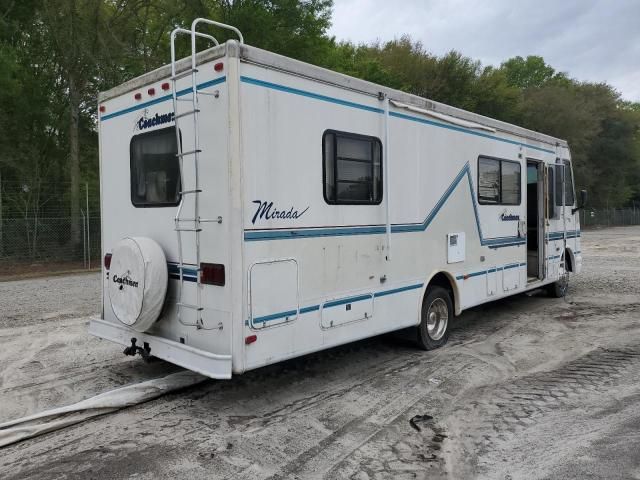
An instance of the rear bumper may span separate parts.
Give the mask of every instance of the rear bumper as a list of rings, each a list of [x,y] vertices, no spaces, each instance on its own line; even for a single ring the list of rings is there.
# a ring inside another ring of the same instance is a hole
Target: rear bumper
[[[231,355],[214,354],[163,338],[135,331],[120,325],[97,318],[92,318],[89,325],[89,334],[127,346],[131,344],[131,338],[136,337],[138,346],[147,342],[151,348],[151,355],[215,379],[231,379],[232,365],[232,359]]]

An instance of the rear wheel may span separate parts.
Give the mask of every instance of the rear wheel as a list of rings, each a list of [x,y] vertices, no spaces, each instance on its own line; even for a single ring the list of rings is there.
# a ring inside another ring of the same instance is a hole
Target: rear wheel
[[[423,300],[421,322],[417,329],[417,339],[419,347],[425,350],[430,350],[441,347],[447,342],[449,334],[449,328],[453,315],[453,304],[449,291],[439,286],[431,286],[428,289]]]

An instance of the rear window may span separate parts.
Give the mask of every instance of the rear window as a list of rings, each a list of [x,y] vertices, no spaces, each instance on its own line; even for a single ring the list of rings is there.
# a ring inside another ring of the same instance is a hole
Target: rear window
[[[130,146],[131,190],[131,202],[136,207],[156,207],[177,206],[180,201],[180,171],[175,129],[170,127],[137,135],[132,138]]]

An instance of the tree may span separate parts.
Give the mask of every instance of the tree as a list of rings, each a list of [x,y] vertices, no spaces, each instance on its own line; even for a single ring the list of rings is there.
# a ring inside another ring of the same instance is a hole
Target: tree
[[[55,67],[60,77],[60,86],[65,93],[67,104],[67,130],[69,150],[68,168],[70,184],[71,239],[77,249],[81,244],[80,213],[80,119],[82,109],[93,103],[91,84],[95,71],[96,64],[100,61],[101,53],[108,47],[105,41],[105,18],[107,10],[103,2],[98,3],[88,0],[51,0],[44,3],[40,12],[41,28],[44,34],[50,40],[46,46],[56,64]]]
[[[519,56],[517,56],[508,60],[501,65],[500,69],[505,73],[508,84],[521,89],[525,89],[535,87],[541,87],[552,80],[561,81],[566,79],[565,74],[556,72],[554,68],[546,64],[543,58],[539,56],[529,56],[525,59]]]
[[[591,189],[592,204],[618,206],[634,199],[640,202],[640,104],[623,101],[618,93],[606,84],[581,83],[554,69],[539,56],[513,57],[497,67],[485,66],[455,50],[440,56],[432,54],[424,45],[405,35],[391,41],[357,45],[328,37],[332,0],[46,0],[0,0],[0,133],[0,185],[26,185],[30,195],[0,197],[0,212],[23,213],[27,204],[30,217],[36,215],[54,195],[65,199],[71,214],[74,245],[80,244],[80,185],[87,180],[97,186],[96,94],[169,62],[169,33],[177,26],[189,28],[194,17],[213,18],[239,27],[249,44],[407,92],[567,139],[572,149],[577,185]],[[212,33],[222,42],[234,34],[203,25],[201,30]],[[178,44],[178,56],[190,55],[190,42],[184,37]],[[59,190],[52,190],[50,185],[65,185]],[[201,50],[207,43],[199,40]]]
[[[208,9],[209,17],[237,27],[243,33],[246,43],[294,58],[312,63],[316,63],[325,56],[333,44],[326,34],[330,24],[332,0],[209,0],[204,2]],[[225,31],[215,30],[217,37],[222,40],[233,38],[233,34]]]

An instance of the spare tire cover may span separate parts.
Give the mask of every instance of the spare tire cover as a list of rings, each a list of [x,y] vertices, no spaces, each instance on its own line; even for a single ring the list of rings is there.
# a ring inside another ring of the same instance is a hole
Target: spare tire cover
[[[167,289],[168,277],[166,258],[162,249],[156,242],[151,239],[143,237],[123,238],[113,247],[108,284],[108,292],[113,311],[118,319],[124,324],[140,332],[147,330],[158,318],[162,309]]]

